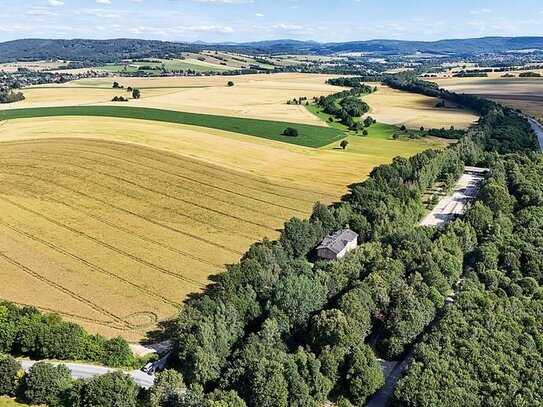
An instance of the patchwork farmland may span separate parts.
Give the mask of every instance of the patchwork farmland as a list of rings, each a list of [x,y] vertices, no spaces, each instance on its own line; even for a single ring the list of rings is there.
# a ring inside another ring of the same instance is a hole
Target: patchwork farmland
[[[227,264],[236,262],[251,244],[265,237],[275,238],[286,219],[307,217],[316,201],[332,203],[347,192],[347,185],[364,180],[374,167],[399,155],[410,156],[429,148],[444,148],[449,142],[429,137],[415,140],[392,140],[396,126],[380,124],[370,128],[368,137],[348,135],[349,147],[345,152],[338,147],[343,135],[301,106],[287,106],[286,101],[295,96],[332,93],[339,88],[323,85],[325,77],[278,75],[276,79],[235,78],[237,94],[224,85],[224,78],[185,78],[129,79],[149,96],[119,107],[108,102],[112,91],[101,82],[29,88],[27,100],[0,112],[0,163],[0,278],[13,280],[13,284],[0,286],[0,296],[7,300],[59,312],[66,318],[82,324],[91,331],[138,341],[164,321],[176,316],[188,295],[202,290],[214,275],[222,272]],[[279,134],[289,124],[299,128],[301,135],[292,141]],[[252,91],[251,108],[245,116],[243,101]],[[183,98],[193,108],[177,105],[168,98]],[[212,102],[207,109],[200,104],[207,94]],[[220,104],[225,107],[225,116],[216,116]],[[473,120],[466,116],[465,127]]]

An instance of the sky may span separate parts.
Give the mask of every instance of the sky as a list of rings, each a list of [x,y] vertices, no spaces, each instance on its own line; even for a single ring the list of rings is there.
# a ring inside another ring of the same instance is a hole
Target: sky
[[[28,38],[138,38],[174,41],[241,42],[276,39],[292,39],[337,42],[376,39],[427,40],[491,36],[515,36],[528,35],[543,36],[543,2],[539,0],[458,0],[448,1],[426,0],[0,0],[0,41]]]

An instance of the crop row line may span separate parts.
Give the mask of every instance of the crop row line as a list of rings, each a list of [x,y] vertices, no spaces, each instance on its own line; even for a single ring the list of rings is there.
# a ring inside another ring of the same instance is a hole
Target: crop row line
[[[27,238],[75,260],[78,262],[83,264],[90,269],[96,272],[107,276],[130,286],[138,291],[151,297],[162,301],[179,309],[181,308],[181,304],[172,301],[153,292],[141,287],[136,284],[109,271],[73,253],[54,244],[25,231],[10,224],[6,223],[1,223],[6,227],[17,233],[26,237]]]
[[[62,223],[50,217],[26,207],[23,205],[12,201],[4,197],[0,196],[0,200],[7,202],[12,205],[35,216],[43,219],[58,226],[95,243],[120,255],[131,259],[134,261],[163,274],[168,275],[186,282],[195,286],[201,289],[206,286],[201,283],[184,276],[178,274],[153,263],[147,261],[131,253],[125,251],[91,236],[84,232]]]
[[[147,187],[142,186],[132,181],[126,180],[120,177],[96,170],[92,170],[92,173],[96,173],[128,184],[134,187],[142,189],[152,193],[190,205],[205,210],[230,218],[256,226],[260,227],[268,231],[273,229],[266,225],[244,219],[237,216],[213,209],[185,200],[176,197],[172,195],[157,191]],[[55,168],[24,165],[19,165],[11,164],[11,166],[43,170],[44,169],[54,171],[60,174],[71,177],[78,180],[93,184],[101,188],[105,188],[116,194],[120,194],[135,200],[142,200],[139,196],[122,191],[118,189],[114,189],[107,185],[93,181],[92,179],[77,176],[72,173]],[[215,229],[226,233],[232,235],[232,231],[215,225],[213,225],[182,212],[162,205],[161,209],[172,213],[190,220],[190,221],[202,224],[207,227],[211,226]],[[237,236],[241,236],[254,241],[255,236],[238,232]],[[69,162],[67,165],[71,165],[77,168],[87,171],[91,171],[88,167],[80,166]],[[45,160],[35,159],[47,162],[47,161],[62,165],[66,165],[65,163],[52,160]]]
[[[22,307],[32,307],[44,312],[50,313],[54,313],[62,315],[68,317],[88,322],[98,325],[123,331],[129,330],[126,328],[121,328],[112,324],[111,322],[106,322],[97,320],[87,317],[59,310],[46,307],[33,305],[25,303],[10,300],[9,302]]]
[[[149,169],[159,172],[196,184],[201,185],[224,192],[279,208],[295,212],[306,215],[301,210],[262,199],[244,194],[211,184],[207,182],[196,180],[190,177],[177,174],[155,167],[112,155],[103,153],[76,149],[70,149],[64,151],[72,151],[84,154],[93,154],[102,157],[108,157],[120,161],[136,165],[148,170]],[[74,158],[73,155],[51,152],[33,151],[15,152],[11,152],[8,154],[26,154],[30,153],[54,155],[65,157]],[[194,189],[190,190],[208,198],[227,204],[232,204],[231,201],[226,200],[204,193],[200,190]],[[260,214],[262,212],[250,207],[236,203],[235,205],[247,210]],[[77,159],[83,159],[94,163],[103,164],[103,161],[96,160],[78,155]],[[148,174],[137,173],[157,182],[165,183],[165,181],[152,177]],[[108,162],[108,166],[116,168],[122,171],[127,170],[123,168]],[[285,220],[281,217],[270,214],[268,216],[280,220]]]
[[[47,200],[66,207],[76,212],[84,213],[88,217],[106,225],[135,237],[146,242],[159,246],[168,250],[176,254],[202,263],[212,267],[218,270],[222,270],[223,265],[216,264],[202,258],[192,255],[191,254],[175,248],[167,244],[163,243],[142,235],[138,234],[131,230],[109,221],[103,219],[95,215],[91,211],[70,205],[60,200],[48,196]],[[15,187],[17,185],[10,184]]]
[[[61,165],[68,165],[90,172],[99,174],[147,191],[158,195],[184,203],[188,205],[194,206],[204,210],[210,211],[220,215],[228,217],[250,224],[264,228],[268,230],[272,228],[264,224],[255,222],[224,212],[187,200],[179,198],[173,195],[145,186],[133,181],[105,172],[94,169],[90,170],[88,167],[68,162],[52,160],[48,160],[40,158],[32,158],[32,160],[37,161],[49,162]],[[209,227],[209,224],[198,220],[183,213],[179,213],[180,216],[186,217],[192,220],[203,224]],[[70,173],[68,174],[61,170],[53,169],[55,171],[60,172],[78,179],[83,179]],[[73,158],[72,156],[56,153],[52,154]],[[246,235],[241,234],[248,239],[254,239],[254,236]],[[90,182],[103,187],[110,188],[104,185],[96,183],[91,180]],[[94,163],[98,163],[99,162],[86,158],[82,158]],[[222,229],[224,232],[232,233],[230,230]],[[254,209],[244,208],[257,213]],[[221,200],[207,196],[210,198],[220,201]],[[137,199],[132,194],[132,198]],[[227,203],[225,200],[220,202]],[[217,229],[222,230],[220,228],[215,226]],[[1,159],[10,159],[10,157]],[[118,169],[120,167],[112,166]],[[159,182],[164,182],[158,180],[154,179]],[[83,178],[87,181],[89,179]],[[243,207],[244,206],[236,205],[237,206]]]
[[[52,287],[71,297],[77,301],[83,303],[93,309],[97,312],[114,320],[121,324],[124,324],[131,328],[131,325],[117,316],[106,310],[89,300],[83,297],[53,281],[48,279],[17,261],[8,256],[4,253],[0,251],[0,257],[12,265],[36,279]],[[4,222],[0,220],[0,224],[7,226]]]
[[[201,242],[224,250],[237,255],[243,255],[243,253],[200,237],[166,224],[157,221],[153,219],[149,218],[127,209],[113,204],[110,202],[84,193],[51,180],[42,178],[35,175],[31,175],[14,172],[1,171],[0,173],[13,176],[26,177],[26,178],[38,180],[44,183],[53,185],[59,188],[64,189],[72,193],[76,194],[127,214],[141,219],[146,222],[170,231],[193,239]]]
[[[134,155],[138,155],[157,162],[163,163],[164,157],[168,157],[179,163],[185,164],[184,169],[188,160],[191,164],[218,172],[228,173],[233,175],[238,178],[244,178],[240,173],[210,164],[208,164],[201,160],[196,160],[165,151],[159,150],[162,154],[161,159],[157,159],[148,155],[143,153],[144,148],[134,148],[134,143],[99,139],[85,138],[72,139],[59,137],[60,138],[46,138],[38,140],[13,141],[3,142],[10,145],[31,144],[47,144],[54,140],[62,140],[63,143],[70,144],[79,144],[82,142],[89,144],[98,144],[103,148],[126,153],[127,147],[135,151]],[[278,184],[268,180],[261,179],[261,177],[253,176],[252,180],[267,186],[275,187],[293,191],[298,193],[302,192],[314,195],[325,196],[335,200],[337,196],[333,194],[292,186]],[[299,197],[294,198],[275,192],[267,191],[238,182],[237,182],[212,175],[220,180],[260,192],[263,192],[283,198],[287,198],[296,200],[307,203],[313,204],[316,199],[306,199]],[[147,147],[145,150],[156,151],[152,147]]]
[[[332,194],[299,187],[296,187],[275,183],[269,180],[261,179],[261,177],[253,176],[253,181],[269,186],[290,190],[297,193],[301,192],[310,193],[316,195],[324,195],[337,200],[337,196]],[[191,163],[198,166],[217,171],[218,170],[228,173],[238,177],[241,177],[238,172],[226,169],[223,171],[223,168],[209,164],[201,160],[190,159]],[[117,145],[127,145],[131,147],[133,146],[129,143],[117,142],[107,140],[107,144],[114,150],[118,151]],[[189,160],[176,154],[166,152],[166,155],[174,161],[178,161],[185,162]],[[299,197],[294,198],[277,193],[271,192],[266,192],[277,196],[289,198],[302,201],[308,203],[314,203],[314,200],[298,198]],[[161,161],[150,157],[149,156],[141,153],[144,151],[138,150],[138,154],[154,161]],[[99,139],[86,139],[92,142],[99,142]],[[261,191],[263,191],[257,188],[252,188]],[[238,185],[244,185],[243,183]]]

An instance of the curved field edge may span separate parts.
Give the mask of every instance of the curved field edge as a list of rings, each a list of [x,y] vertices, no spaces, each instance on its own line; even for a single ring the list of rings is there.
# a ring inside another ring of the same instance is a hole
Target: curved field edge
[[[328,127],[264,120],[210,115],[149,108],[106,106],[68,106],[62,107],[27,108],[5,110],[0,113],[0,120],[20,119],[59,116],[89,116],[123,118],[164,122],[205,127],[233,132],[311,148],[320,148],[338,141],[344,138],[345,134],[339,130]],[[300,134],[296,137],[289,137],[281,134],[289,126],[297,129]]]

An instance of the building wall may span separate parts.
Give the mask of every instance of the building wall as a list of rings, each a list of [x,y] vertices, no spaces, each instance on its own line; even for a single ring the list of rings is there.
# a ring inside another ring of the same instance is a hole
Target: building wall
[[[346,245],[346,246],[337,256],[338,259],[342,258],[349,252],[357,247],[357,239],[355,239]]]
[[[330,250],[328,249],[319,249],[317,252],[318,257],[325,259],[332,260],[340,259],[344,257],[348,252],[356,248],[357,246],[357,239],[356,239],[349,243],[348,243],[346,247],[339,253],[337,255]]]

